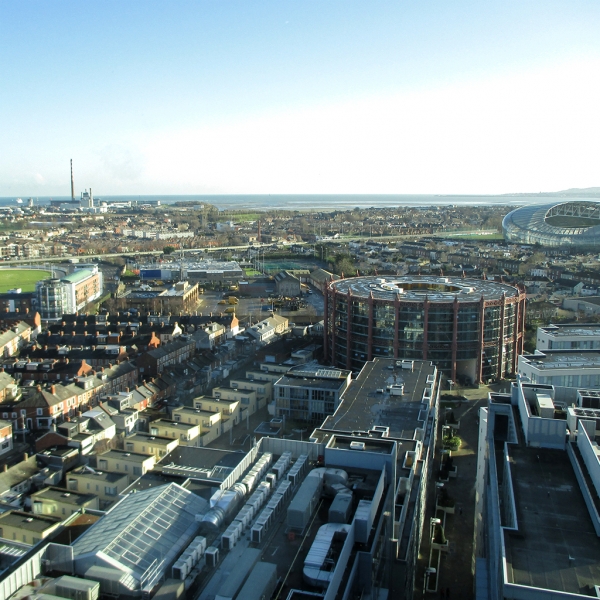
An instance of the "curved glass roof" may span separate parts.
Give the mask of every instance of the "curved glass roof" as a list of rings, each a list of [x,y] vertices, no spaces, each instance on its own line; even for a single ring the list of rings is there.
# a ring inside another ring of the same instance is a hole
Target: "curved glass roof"
[[[574,201],[570,202],[555,203],[522,207],[510,212],[503,220],[503,232],[506,240],[510,242],[533,244],[557,247],[600,247],[600,202],[588,201]]]

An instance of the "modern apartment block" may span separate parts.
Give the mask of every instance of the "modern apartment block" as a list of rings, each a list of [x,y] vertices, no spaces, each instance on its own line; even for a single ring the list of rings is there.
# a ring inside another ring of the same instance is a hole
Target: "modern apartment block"
[[[103,275],[96,265],[85,265],[84,268],[79,268],[72,273],[61,279],[54,278],[40,281],[36,284],[36,292],[39,311],[43,320],[59,320],[63,314],[70,314],[80,311],[89,303],[101,297],[103,292]]]

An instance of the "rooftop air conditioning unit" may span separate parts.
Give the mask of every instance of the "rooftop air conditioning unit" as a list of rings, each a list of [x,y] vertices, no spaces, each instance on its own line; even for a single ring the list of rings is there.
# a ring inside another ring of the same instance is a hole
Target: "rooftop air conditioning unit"
[[[352,441],[350,444],[350,449],[353,450],[357,450],[364,451],[366,447],[366,446],[365,442],[356,441]]]

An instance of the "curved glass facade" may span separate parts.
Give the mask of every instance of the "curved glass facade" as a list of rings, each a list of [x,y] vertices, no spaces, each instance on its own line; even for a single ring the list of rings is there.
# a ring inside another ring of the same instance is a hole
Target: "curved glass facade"
[[[522,345],[524,321],[524,293],[513,287],[502,284],[458,280],[460,287],[449,292],[430,295],[425,288],[415,294],[415,287],[409,287],[405,278],[391,282],[378,278],[362,277],[331,283],[326,293],[325,347],[332,365],[359,371],[365,362],[376,357],[429,360],[453,379],[476,382],[493,380],[515,372],[517,356]]]
[[[577,247],[600,248],[600,202],[584,201],[567,202],[528,206],[519,208],[510,212],[503,220],[502,226],[505,239],[510,242],[532,244],[538,244],[551,247]]]

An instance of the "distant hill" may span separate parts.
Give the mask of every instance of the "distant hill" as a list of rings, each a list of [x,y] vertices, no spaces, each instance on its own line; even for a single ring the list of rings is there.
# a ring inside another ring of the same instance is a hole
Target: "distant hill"
[[[565,190],[553,192],[544,192],[534,193],[530,192],[522,193],[512,193],[502,194],[503,196],[532,197],[544,196],[546,197],[550,196],[563,197],[577,197],[600,198],[600,187],[590,187],[588,188],[572,188]]]
[[[553,193],[559,194],[572,195],[600,195],[600,187],[590,187],[588,188],[572,188]]]

